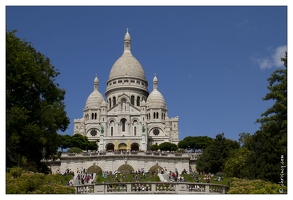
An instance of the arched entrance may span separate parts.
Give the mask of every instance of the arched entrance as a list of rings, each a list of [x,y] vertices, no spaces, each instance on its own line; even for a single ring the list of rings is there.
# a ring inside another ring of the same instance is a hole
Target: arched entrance
[[[110,150],[114,151],[114,144],[110,143],[106,145],[106,150],[108,151],[112,151]]]
[[[139,144],[138,143],[135,143],[131,144],[131,151],[139,151]]]
[[[125,150],[126,152],[127,148],[127,145],[125,143],[121,143],[120,145],[119,143],[118,149],[121,150]]]

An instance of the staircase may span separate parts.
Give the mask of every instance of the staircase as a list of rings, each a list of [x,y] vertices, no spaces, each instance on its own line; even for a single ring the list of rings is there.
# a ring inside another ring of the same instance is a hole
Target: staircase
[[[160,179],[161,182],[168,182],[169,180],[169,178],[167,174],[163,174],[159,173],[158,175]]]

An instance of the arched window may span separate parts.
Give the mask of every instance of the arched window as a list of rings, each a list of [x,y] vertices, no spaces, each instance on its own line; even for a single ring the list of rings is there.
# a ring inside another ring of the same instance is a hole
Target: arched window
[[[140,106],[140,97],[138,95],[137,100],[137,106]]]
[[[109,108],[111,108],[111,97],[109,100]]]
[[[114,125],[114,121],[112,119],[110,122],[110,135],[113,136],[113,131],[114,127],[113,129]]]
[[[131,104],[134,105],[134,96],[132,94],[131,99]]]
[[[123,98],[121,102],[121,109],[122,111],[126,111],[126,99]]]
[[[116,97],[114,95],[113,100],[113,106],[117,105],[116,104]]]
[[[121,118],[122,131],[123,132],[125,132],[125,128],[126,120],[124,117],[122,120]]]
[[[153,115],[153,119],[155,119],[156,115],[154,111]]]
[[[94,119],[94,113],[92,113],[92,118],[90,119]]]
[[[156,114],[156,118],[158,119],[159,118],[158,115],[158,111]]]
[[[164,119],[163,114],[162,112],[161,117],[162,121]]]
[[[136,136],[136,127],[134,127],[134,136]]]
[[[95,115],[95,119],[97,119],[97,113],[93,114]]]

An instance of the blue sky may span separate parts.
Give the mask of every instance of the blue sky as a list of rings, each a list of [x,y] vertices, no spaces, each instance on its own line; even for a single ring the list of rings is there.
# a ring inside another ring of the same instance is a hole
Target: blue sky
[[[73,135],[73,120],[82,117],[86,99],[93,90],[93,81],[97,73],[99,81],[99,91],[105,97],[106,82],[113,63],[123,54],[123,39],[128,27],[132,42],[132,53],[143,66],[149,85],[149,91],[152,92],[152,82],[155,72],[159,81],[159,90],[163,95],[167,104],[169,117],[179,116],[179,140],[189,136],[208,136],[214,138],[216,134],[224,132],[226,137],[237,141],[239,132],[248,132],[252,134],[259,129],[259,124],[254,123],[259,116],[274,102],[266,102],[262,99],[268,91],[268,85],[267,78],[277,69],[283,67],[280,57],[284,56],[284,52],[287,47],[287,6],[172,6],[142,6],[64,6],[24,7],[6,6],[5,24],[8,30],[18,30],[16,36],[32,43],[35,48],[50,58],[51,62],[60,72],[56,82],[66,91],[65,102],[67,115],[70,119],[70,124],[64,134]]]

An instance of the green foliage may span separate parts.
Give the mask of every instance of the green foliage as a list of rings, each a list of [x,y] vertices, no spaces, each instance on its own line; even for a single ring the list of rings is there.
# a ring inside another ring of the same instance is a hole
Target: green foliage
[[[118,169],[118,171],[119,171],[124,174],[129,174],[133,172],[131,171],[134,171],[133,167],[127,164],[123,164],[125,165],[121,165]]]
[[[88,139],[87,137],[80,134],[74,134],[71,138],[70,148],[71,147],[78,147],[84,150],[86,150],[87,149]]]
[[[23,171],[23,169],[19,167],[14,167],[8,170],[9,172],[12,176],[12,177],[16,178],[20,177]]]
[[[58,148],[59,146],[62,150],[63,152],[63,149],[66,149],[71,147],[71,136],[66,134],[67,135],[64,135],[58,134],[58,145],[59,143]]]
[[[41,53],[35,50],[31,44],[20,39],[15,36],[15,31],[10,32],[6,31],[6,167],[18,166],[22,166],[22,161],[35,163],[37,169],[39,169],[40,160],[56,153],[58,144],[56,143],[58,130],[65,131],[69,123],[69,119],[66,115],[64,101],[65,91],[59,88],[55,81],[59,73],[50,63],[50,59],[46,57]]]
[[[87,145],[87,149],[90,150],[97,150],[98,148],[98,146],[96,142],[94,141],[89,141]]]
[[[178,148],[179,147],[175,144],[169,142],[166,142],[162,143],[158,146],[160,150],[165,151],[176,151]]]
[[[229,157],[225,163],[224,170],[227,176],[232,177],[242,178],[246,178],[250,177],[250,172],[247,168],[247,165],[249,160],[250,152],[247,148],[248,147],[243,147],[241,148],[236,150],[235,154],[233,156]]]
[[[210,145],[213,142],[213,138],[207,137],[209,136],[189,136],[187,137],[186,137],[178,143],[178,147],[181,148],[185,149],[190,148],[195,150],[196,149],[204,149]]]
[[[250,179],[261,179],[277,183],[279,183],[280,179],[281,167],[283,167],[284,183],[286,186],[287,182],[287,113],[287,52],[285,52],[285,57],[281,59],[284,63],[285,69],[277,69],[268,79],[269,85],[268,87],[269,91],[262,100],[266,101],[271,100],[275,103],[261,115],[262,118],[256,120],[256,122],[261,124],[260,129],[256,133],[252,135],[247,143],[248,150],[252,152],[249,157],[249,161],[246,167],[250,172]]]
[[[155,151],[157,151],[159,148],[160,147],[156,144],[150,146],[150,150]]]
[[[81,148],[77,147],[73,147],[71,148],[66,152],[69,153],[82,153],[83,151]]]
[[[18,178],[13,177],[11,173],[6,173],[6,193],[9,194],[74,194],[76,190],[72,187],[65,186],[66,184],[60,178],[61,175],[47,175],[40,173],[27,172],[23,172]]]
[[[95,165],[93,165],[87,169],[87,173],[96,173],[97,175],[100,174],[101,176],[102,172],[102,169],[98,166],[94,164]]]
[[[196,169],[200,172],[204,172],[208,173],[209,172],[214,174],[218,172],[223,171],[224,167],[224,164],[227,159],[232,153],[234,150],[239,148],[239,144],[235,141],[233,141],[224,137],[224,133],[220,134],[218,134],[212,143],[204,150],[202,155],[198,158]]]
[[[158,168],[160,170],[164,169],[162,167],[158,165],[156,165],[152,166],[149,170],[149,172],[154,173],[158,173]]]
[[[233,178],[231,182],[231,185],[227,193],[230,194],[286,194],[287,192],[287,187],[285,186],[281,186],[278,184],[273,183],[264,181],[262,180],[247,180],[243,179]]]
[[[83,150],[97,150],[98,148],[97,142],[93,141],[89,141],[87,137],[80,134],[74,134],[73,136],[67,135],[58,135],[58,141],[57,139],[58,144],[58,148],[59,146],[62,150],[63,152],[63,149],[68,148],[77,147]]]
[[[121,175],[119,174],[116,180],[115,175],[109,175],[106,177],[102,177],[102,175],[98,175],[96,181],[98,183],[104,182],[104,183],[108,182],[109,183],[117,183],[117,179],[122,182],[136,182],[135,175],[138,178],[140,183],[147,182],[160,182],[160,178],[156,175],[149,174],[145,174],[145,176],[144,176],[141,174],[125,174]]]

